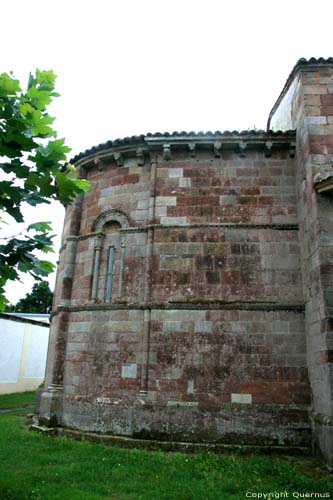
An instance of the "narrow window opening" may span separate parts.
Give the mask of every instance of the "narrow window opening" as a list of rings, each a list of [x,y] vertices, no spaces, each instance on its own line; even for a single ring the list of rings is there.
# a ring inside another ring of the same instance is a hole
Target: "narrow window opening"
[[[115,254],[115,250],[114,246],[109,248],[108,261],[107,271],[106,288],[106,293],[105,300],[106,302],[110,302],[112,298],[112,290],[113,272],[114,258]]]

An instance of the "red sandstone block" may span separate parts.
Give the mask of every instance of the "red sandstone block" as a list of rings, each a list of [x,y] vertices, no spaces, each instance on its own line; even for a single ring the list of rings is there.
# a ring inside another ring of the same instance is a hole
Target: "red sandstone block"
[[[205,196],[199,198],[199,203],[204,205],[217,206],[219,205],[219,196]]]
[[[326,97],[326,94],[321,94],[323,95],[305,95],[304,98],[304,102],[306,106],[320,106],[321,101],[321,97]]]
[[[237,168],[236,173],[237,177],[242,176],[253,177],[258,176],[259,172],[258,168],[244,167],[240,168]]]
[[[280,179],[277,177],[276,178],[272,177],[259,177],[257,181],[258,185],[261,186],[278,186],[279,184]]]
[[[318,84],[316,85],[303,85],[303,87],[302,87],[304,95],[315,94],[313,95],[327,94],[327,85]]]
[[[224,181],[224,180],[220,178],[215,177],[211,179],[211,183],[212,187],[219,187],[223,185]]]
[[[281,176],[282,174],[282,167],[276,166],[272,166],[265,170],[265,174],[271,176]]]
[[[201,215],[206,218],[211,218],[213,214],[213,207],[209,206],[203,206],[201,211]]]
[[[209,196],[213,194],[216,195],[218,194],[215,189],[214,189],[210,187],[208,188],[198,188],[193,190],[193,194],[195,192],[196,195],[201,197],[204,196]]]
[[[222,271],[221,274],[221,281],[222,285],[225,284],[227,285],[232,284],[239,284],[240,280],[240,272],[238,271]]]
[[[244,205],[256,205],[257,203],[257,197],[253,196],[242,196],[242,195],[238,197],[237,202]]]
[[[311,153],[318,154],[333,153],[333,135],[310,135],[309,140],[310,149]]]
[[[322,333],[330,331],[333,331],[333,317],[329,317],[321,320],[321,331]]]
[[[191,186],[194,187],[208,186],[212,185],[212,179],[211,179],[208,177],[191,177]],[[188,174],[185,175],[188,176]]]
[[[320,96],[320,101],[322,105],[328,106],[332,106],[333,104],[333,94],[325,94]]]
[[[323,364],[329,363],[333,363],[333,350],[326,350],[321,352],[321,360]]]
[[[111,186],[116,186],[121,185],[123,184],[124,176],[122,175],[118,175],[114,177],[110,180],[110,181]]]
[[[213,256],[209,255],[202,256],[200,255],[201,256],[196,256],[195,261],[195,262],[197,269],[203,269],[212,270],[214,265],[214,260]]]
[[[208,171],[207,168],[201,167],[203,168],[199,168],[199,165],[198,168],[190,167],[188,167],[184,168],[183,175],[185,177],[191,177],[193,183],[194,179],[195,178],[203,177],[205,178],[209,176],[207,175]]]
[[[216,284],[220,283],[220,277],[218,272],[214,271],[207,271],[206,274],[207,283],[210,284]]]
[[[320,109],[320,113],[321,115],[332,116],[333,114],[333,105],[329,105],[331,106],[322,106]],[[332,96],[333,98],[333,95]]]
[[[127,174],[129,175],[124,175],[123,179],[123,183],[125,184],[129,184],[138,183],[140,179],[139,176],[139,174]]]
[[[195,203],[195,197],[191,196],[179,195],[181,196],[177,196],[177,201],[176,199],[177,205],[177,206],[190,205],[194,205]]]
[[[260,194],[260,188],[257,186],[242,186],[240,190],[242,194],[247,195],[256,195]]]

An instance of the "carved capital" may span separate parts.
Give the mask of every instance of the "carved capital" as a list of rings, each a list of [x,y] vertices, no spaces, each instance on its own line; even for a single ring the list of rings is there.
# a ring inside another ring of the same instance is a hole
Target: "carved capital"
[[[103,236],[102,234],[100,235],[98,235],[95,240],[94,245],[94,249],[97,250],[101,250],[102,246],[102,242]]]

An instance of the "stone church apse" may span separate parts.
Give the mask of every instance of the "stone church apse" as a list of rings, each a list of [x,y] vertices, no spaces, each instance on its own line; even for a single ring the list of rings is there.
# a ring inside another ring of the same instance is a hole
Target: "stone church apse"
[[[73,158],[79,176],[89,179],[92,188],[67,208],[55,294],[45,384],[40,401],[39,424],[143,439],[232,444],[309,447],[321,455],[329,466],[333,467],[333,312],[333,170],[333,59],[312,59],[297,62],[270,115],[267,131],[155,133],[106,142]]]

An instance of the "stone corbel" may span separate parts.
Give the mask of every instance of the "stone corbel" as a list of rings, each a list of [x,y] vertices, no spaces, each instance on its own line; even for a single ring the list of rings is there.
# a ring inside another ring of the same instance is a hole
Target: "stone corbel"
[[[172,156],[171,151],[171,145],[166,143],[167,144],[163,144],[163,160],[167,161],[171,160]]]
[[[247,143],[246,143],[243,141],[242,141],[238,143],[238,148],[239,156],[242,158],[246,157],[246,155]]]
[[[99,172],[100,171],[104,170],[105,164],[104,166],[104,162],[98,157],[94,159],[94,164],[97,168]]]
[[[264,148],[265,153],[265,157],[267,158],[271,157],[272,153],[272,148],[273,144],[272,141],[266,141],[265,146],[265,150]]]
[[[76,170],[77,178],[80,179],[86,179],[87,177],[87,169],[81,166],[78,166]]]
[[[333,166],[329,166],[327,169],[327,167],[316,173],[313,178],[314,187],[318,193],[329,192],[333,194]]]
[[[295,141],[291,141],[290,143],[289,150],[289,154],[290,158],[294,158],[295,157],[296,149],[296,143]]]
[[[113,156],[114,156],[114,160],[116,161],[118,167],[124,166],[123,165],[123,157],[121,153],[117,152],[115,152]]]
[[[221,158],[222,150],[222,142],[220,141],[216,141],[214,144],[214,156],[217,158]]]
[[[138,148],[136,151],[137,162],[139,166],[143,166],[145,162],[144,153],[144,152],[142,148]]]
[[[196,144],[191,142],[191,143],[188,144],[189,151],[190,157],[195,157],[196,155]]]

